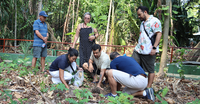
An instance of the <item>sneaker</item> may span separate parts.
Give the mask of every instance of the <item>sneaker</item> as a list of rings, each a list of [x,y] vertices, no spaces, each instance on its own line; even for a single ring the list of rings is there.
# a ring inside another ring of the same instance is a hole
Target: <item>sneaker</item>
[[[110,97],[114,97],[114,98],[119,95],[113,96],[112,93],[109,93],[103,96],[107,97],[110,96]]]
[[[155,101],[154,91],[153,88],[147,88],[146,90],[145,88],[146,94],[146,98],[151,100],[154,101]]]

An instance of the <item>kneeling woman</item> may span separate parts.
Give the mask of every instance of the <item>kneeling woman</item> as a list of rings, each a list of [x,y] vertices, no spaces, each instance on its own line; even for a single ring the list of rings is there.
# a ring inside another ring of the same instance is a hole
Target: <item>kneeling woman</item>
[[[65,87],[69,89],[69,87],[67,83],[66,82],[67,79],[68,81],[72,79],[72,73],[76,70],[76,66],[77,67],[75,62],[77,58],[78,54],[78,51],[75,49],[71,48],[68,50],[68,54],[65,54],[58,57],[53,61],[50,67],[49,72],[51,74],[53,83],[57,84],[62,82],[65,86]],[[81,67],[79,70],[83,70]]]

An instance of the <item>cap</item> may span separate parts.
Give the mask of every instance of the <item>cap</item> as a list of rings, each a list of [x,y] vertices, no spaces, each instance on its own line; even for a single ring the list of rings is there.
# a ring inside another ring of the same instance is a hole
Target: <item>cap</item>
[[[39,14],[39,16],[41,16],[48,17],[48,16],[45,11],[41,11]]]

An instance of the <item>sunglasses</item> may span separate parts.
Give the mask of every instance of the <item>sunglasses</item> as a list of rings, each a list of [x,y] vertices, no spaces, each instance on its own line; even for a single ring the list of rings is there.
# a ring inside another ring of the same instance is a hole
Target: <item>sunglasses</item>
[[[85,17],[83,18],[89,20],[91,18],[87,18]]]

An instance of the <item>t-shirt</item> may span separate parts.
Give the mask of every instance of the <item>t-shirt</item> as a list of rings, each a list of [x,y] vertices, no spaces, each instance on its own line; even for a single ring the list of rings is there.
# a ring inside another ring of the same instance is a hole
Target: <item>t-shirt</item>
[[[162,32],[162,29],[160,20],[155,17],[154,18],[151,14],[147,21],[144,22],[144,21],[141,23],[140,28],[140,32],[139,36],[138,43],[135,48],[136,51],[141,54],[149,54],[151,51],[153,47],[150,39],[148,38],[150,37],[151,37],[157,32]],[[144,29],[143,22],[145,26],[145,28],[146,30],[149,35],[149,37],[147,35]],[[159,52],[159,46],[157,46],[156,52]]]
[[[140,74],[145,74],[146,76],[145,72],[140,65],[136,62],[134,58],[126,56],[120,56],[116,58],[111,62],[110,66],[112,70],[113,69],[119,70],[123,72],[125,72],[134,76],[136,76]]]
[[[67,57],[67,54],[63,54],[65,55],[62,55],[56,58],[52,63],[50,67],[50,70],[48,71],[55,71],[59,70],[59,68],[64,70],[64,69],[68,67],[71,63],[67,62],[69,61]],[[74,68],[74,70],[75,70],[75,69]]]
[[[94,61],[97,67],[97,69],[103,69],[110,68],[110,58],[109,57],[105,52],[101,51],[101,54],[99,58],[98,59],[94,57],[94,56],[92,51],[91,54],[90,59]]]
[[[42,43],[43,45],[44,41],[36,35],[35,30],[38,30],[43,37],[47,37],[48,29],[47,28],[47,24],[44,22],[43,24],[40,19],[37,20],[35,20],[33,26],[34,35],[34,39],[33,46],[37,46],[42,47]]]

